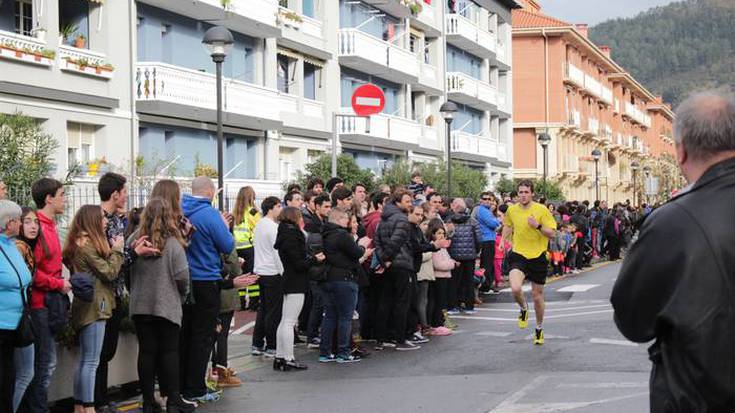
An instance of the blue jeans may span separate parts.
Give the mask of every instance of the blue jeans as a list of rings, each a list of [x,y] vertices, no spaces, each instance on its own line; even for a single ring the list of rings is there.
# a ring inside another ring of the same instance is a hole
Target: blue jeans
[[[332,354],[333,335],[335,330],[337,330],[337,356],[346,357],[350,355],[350,337],[352,316],[356,308],[358,293],[358,286],[355,282],[347,281],[329,281],[322,284],[323,297],[325,308],[325,315],[322,326],[320,352],[323,357]]]
[[[48,400],[48,388],[57,363],[55,339],[49,328],[48,321],[48,309],[32,309],[31,314],[37,336],[34,345],[34,375],[30,385],[26,392],[26,398],[30,413],[49,413]]]
[[[17,411],[23,397],[34,376],[34,345],[31,344],[25,347],[17,348],[14,351],[14,363],[16,376],[15,381],[15,385],[13,399],[13,412]]]
[[[96,373],[99,364],[105,333],[106,320],[99,320],[82,328],[79,333],[80,348],[79,363],[74,378],[74,394],[75,404],[80,404],[85,407],[94,407],[94,397]]]

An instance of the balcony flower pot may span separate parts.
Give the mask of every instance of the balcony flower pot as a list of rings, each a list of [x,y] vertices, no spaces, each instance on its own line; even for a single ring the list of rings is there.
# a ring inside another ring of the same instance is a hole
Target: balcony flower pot
[[[40,28],[40,27],[36,29],[35,30],[35,37],[40,41],[45,43],[46,41],[46,29],[44,28]]]
[[[15,56],[18,58],[22,58],[23,56],[23,52],[20,50],[15,50]]]

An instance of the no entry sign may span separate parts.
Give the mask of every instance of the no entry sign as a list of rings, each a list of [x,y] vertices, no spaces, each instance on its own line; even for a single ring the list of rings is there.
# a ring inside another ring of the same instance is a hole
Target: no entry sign
[[[357,88],[353,93],[351,101],[352,107],[357,116],[368,116],[382,112],[385,105],[385,97],[383,91],[377,86],[373,84],[366,84]]]

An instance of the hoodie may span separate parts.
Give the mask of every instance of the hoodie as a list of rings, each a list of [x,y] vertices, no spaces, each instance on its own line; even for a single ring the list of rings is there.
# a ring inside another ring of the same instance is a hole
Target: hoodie
[[[185,194],[182,201],[182,209],[185,216],[196,229],[193,234],[186,252],[187,258],[190,268],[190,273],[192,281],[221,281],[222,262],[220,255],[230,253],[235,246],[233,237],[224,223],[218,211],[213,208],[209,199]]]

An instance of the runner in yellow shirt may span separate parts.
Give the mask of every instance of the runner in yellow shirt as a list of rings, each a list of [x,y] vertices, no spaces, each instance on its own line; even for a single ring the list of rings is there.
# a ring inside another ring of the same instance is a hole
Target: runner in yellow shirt
[[[518,322],[519,328],[527,328],[528,322],[528,307],[522,288],[523,281],[527,278],[531,281],[536,321],[536,328],[534,338],[534,344],[540,345],[544,343],[544,337],[542,325],[545,305],[543,292],[548,270],[548,262],[546,255],[549,243],[549,239],[554,237],[556,232],[556,222],[546,206],[533,201],[533,182],[525,180],[518,184],[519,203],[513,205],[508,208],[504,221],[503,234],[503,239],[508,240],[512,237],[512,251],[507,259],[511,270],[509,276],[513,296],[521,308]]]

